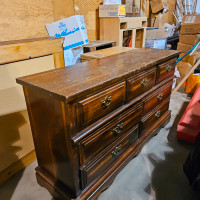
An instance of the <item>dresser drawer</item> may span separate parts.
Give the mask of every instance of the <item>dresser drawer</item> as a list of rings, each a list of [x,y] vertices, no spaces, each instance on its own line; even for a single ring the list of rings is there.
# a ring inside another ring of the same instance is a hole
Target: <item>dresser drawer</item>
[[[164,101],[158,106],[150,112],[145,116],[142,118],[141,123],[141,127],[140,134],[144,133],[145,130],[153,125],[168,109],[169,108],[169,104],[170,98],[168,98]]]
[[[171,81],[161,87],[147,96],[143,99],[143,115],[147,114],[147,113],[162,102],[168,97],[171,95],[171,90],[173,82],[173,80],[171,80]]]
[[[124,104],[125,100],[125,90],[126,86],[125,82],[122,82],[115,85],[97,93],[93,95],[91,95],[84,99],[77,102],[77,118],[78,128],[81,128],[89,124],[94,121],[110,112]]]
[[[169,60],[169,61],[162,64],[158,65],[157,76],[157,83],[160,82],[168,77],[173,75],[175,71],[176,61],[177,59],[175,58],[171,60]]]
[[[110,122],[105,125],[105,126],[93,133],[85,139],[81,141],[79,145],[80,157],[80,163],[83,163],[90,159],[107,146],[119,137],[121,136],[131,128],[137,123],[139,123],[142,111],[142,103],[138,103],[126,111],[119,115]]]
[[[128,149],[128,147],[136,141],[138,137],[138,125],[137,125],[134,127],[129,131],[121,138],[118,139],[114,144],[110,146],[99,154],[89,165],[85,166],[84,166],[79,170],[81,170],[82,184],[82,188],[83,188],[93,181],[96,178],[107,168],[111,165],[111,163],[117,159],[124,151]]]
[[[136,75],[132,77],[127,80],[127,101],[129,101],[134,98],[138,96],[149,89],[155,85],[156,73],[156,69],[155,67],[153,68],[148,70],[142,73]]]

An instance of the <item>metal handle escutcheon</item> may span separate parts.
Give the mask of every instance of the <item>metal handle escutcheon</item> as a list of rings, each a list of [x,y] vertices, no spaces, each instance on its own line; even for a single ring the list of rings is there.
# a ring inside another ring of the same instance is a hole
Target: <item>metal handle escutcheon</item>
[[[116,146],[114,150],[113,152],[112,150],[112,156],[114,157],[118,156],[121,150],[121,145],[117,146]]]
[[[157,97],[158,100],[162,100],[163,96],[163,94],[161,92]]]
[[[155,115],[155,117],[159,118],[161,114],[160,110],[158,110]]]
[[[108,97],[106,96],[104,100],[101,100],[102,106],[103,108],[107,108],[109,106],[112,99],[112,96]]]
[[[123,121],[122,123],[117,125],[116,128],[113,129],[113,132],[118,135],[119,134],[121,133],[123,126]]]
[[[170,71],[172,67],[169,65],[166,67],[166,71],[169,72]]]
[[[141,81],[141,85],[144,86],[147,84],[147,78],[145,78]]]

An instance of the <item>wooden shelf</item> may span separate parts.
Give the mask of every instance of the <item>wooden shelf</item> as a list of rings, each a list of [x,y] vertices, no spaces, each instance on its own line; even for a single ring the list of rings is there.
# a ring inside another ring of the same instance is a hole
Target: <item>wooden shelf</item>
[[[109,40],[113,40],[117,42],[117,46],[125,47],[140,48],[145,46],[146,30],[147,22],[147,18],[145,17],[125,17],[123,18],[100,18],[100,40],[109,41]],[[131,45],[127,44],[126,39],[130,40],[131,38]]]
[[[29,39],[0,42],[0,64],[5,64],[18,61],[34,58],[49,55],[54,55],[55,68],[64,67],[63,44],[62,46],[64,38],[44,37],[43,38]]]

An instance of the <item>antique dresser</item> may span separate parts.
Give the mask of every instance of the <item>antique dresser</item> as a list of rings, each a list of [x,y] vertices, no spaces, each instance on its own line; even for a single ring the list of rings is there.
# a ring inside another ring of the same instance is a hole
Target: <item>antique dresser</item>
[[[23,85],[32,131],[38,163],[36,170],[37,181],[42,186],[48,189],[55,199],[96,199],[101,192],[110,185],[116,176],[130,160],[138,154],[142,147],[170,118],[169,104],[176,59],[178,55],[177,51],[150,49],[135,49],[128,52],[74,65],[67,68],[53,70],[17,79],[18,84]]]

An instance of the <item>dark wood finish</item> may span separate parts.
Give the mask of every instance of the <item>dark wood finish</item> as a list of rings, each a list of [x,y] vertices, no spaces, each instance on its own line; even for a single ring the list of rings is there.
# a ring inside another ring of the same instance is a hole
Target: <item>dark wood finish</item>
[[[77,102],[77,115],[78,127],[83,127],[94,121],[117,108],[124,104],[125,100],[125,81],[121,83],[117,84],[93,95],[91,95],[84,99]]]
[[[107,148],[103,151],[88,165],[87,166],[80,169],[81,170],[82,180],[82,186],[83,188],[91,182],[96,178],[101,175],[103,171],[113,163],[113,161],[117,159],[131,144],[137,140],[138,136],[138,124],[137,126],[133,128],[124,135],[123,137],[118,140],[112,145]]]
[[[169,98],[165,99],[161,104],[144,116],[141,120],[141,130],[140,132],[142,133],[153,124],[168,110],[169,106]]]
[[[91,41],[87,44],[83,46],[83,49],[84,53],[95,51],[102,49],[108,48],[116,46],[116,41],[105,41],[98,40],[94,41]]]
[[[79,142],[81,140],[85,137],[92,133],[93,132],[99,127],[108,122],[114,118],[119,114],[128,108],[134,105],[135,103],[140,101],[141,99],[143,102],[143,98],[150,94],[154,91],[158,89],[163,85],[173,80],[174,76],[172,76],[168,78],[159,83],[142,94],[128,102],[122,106],[115,110],[115,111],[108,114],[104,117],[101,118],[92,124],[90,125],[78,132],[74,133],[74,136],[72,137],[72,141],[75,143]]]
[[[107,146],[112,142],[125,133],[137,123],[139,123],[139,121],[142,111],[142,103],[138,103],[135,105],[127,111],[124,112],[116,117],[111,121],[108,123],[103,127],[95,132],[85,139],[80,142],[80,162],[83,163],[101,150]]]
[[[134,157],[138,155],[138,154],[142,148],[154,135],[158,133],[160,129],[168,123],[170,119],[171,113],[170,111],[167,111],[163,116],[136,141],[112,166],[89,186],[85,189],[82,192],[76,199],[77,200],[88,199],[97,199],[101,192],[108,188],[112,183],[117,175]],[[38,183],[49,191],[55,199],[64,200],[68,199],[72,199],[73,197],[70,192],[66,191],[67,190],[64,186],[55,184],[46,172],[41,169],[42,168],[37,167],[36,170],[36,175]]]
[[[172,79],[171,81],[161,87],[154,92],[150,94],[143,99],[144,104],[143,107],[143,115],[145,115],[151,110],[159,104],[163,102],[163,100],[164,100],[171,95],[171,92],[173,81]]]
[[[134,98],[138,96],[149,89],[155,85],[156,73],[156,69],[154,66],[154,68],[147,70],[144,72],[136,75],[128,79],[127,84],[127,101],[129,101]]]
[[[176,60],[178,59],[174,58],[176,59],[170,60],[169,61],[162,64],[158,65],[157,78],[157,82],[159,82],[167,78],[168,77],[173,75],[175,70]]]
[[[34,142],[39,165],[36,169],[36,174],[38,183],[48,189],[54,198],[61,199],[96,199],[100,193],[111,184],[115,177],[120,171],[134,156],[138,154],[142,147],[159,128],[163,124],[169,120],[170,112],[168,109],[171,83],[173,76],[167,77],[156,84],[156,73],[158,76],[158,67],[164,62],[176,57],[178,52],[174,51],[147,49],[137,49],[125,53],[80,64],[61,70],[54,70],[17,79],[17,82],[23,85],[30,119]],[[142,81],[146,76],[150,83],[147,88],[133,91],[134,85],[139,85],[136,80]],[[156,102],[157,94],[163,92],[162,100]],[[149,112],[142,117],[142,112],[147,109]]]
[[[65,100],[68,102],[75,100],[85,95],[89,94],[109,85],[130,77],[151,67],[166,61],[170,59],[178,56],[179,52],[172,50],[142,49],[134,49],[134,50],[120,54],[115,55],[95,60],[85,63],[76,64],[75,66],[70,66],[66,68],[53,70],[17,79],[17,82],[24,85],[26,87],[32,87],[43,92],[50,96]]]

